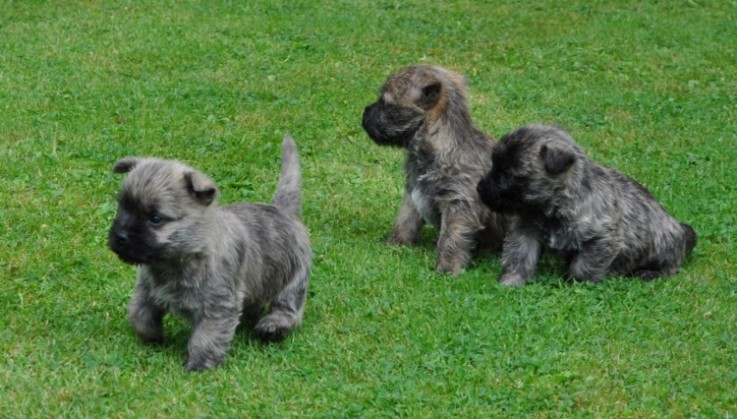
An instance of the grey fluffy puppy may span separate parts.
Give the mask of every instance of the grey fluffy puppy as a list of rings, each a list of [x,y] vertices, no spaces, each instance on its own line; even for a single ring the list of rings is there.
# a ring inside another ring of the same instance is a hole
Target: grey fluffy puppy
[[[254,332],[265,341],[283,340],[290,330],[301,323],[311,265],[311,251],[307,229],[298,220],[301,203],[301,179],[299,158],[293,139],[286,134],[283,142],[281,176],[272,204],[238,204],[219,207],[215,202],[218,191],[215,183],[204,174],[178,161],[131,157],[120,159],[112,170],[117,173],[129,172],[118,197],[119,209],[109,233],[109,246],[124,262],[138,266],[138,282],[128,308],[128,317],[140,338],[146,341],[158,342],[163,339],[162,318],[169,311],[192,322],[193,329],[188,345],[187,371],[198,371],[216,366],[224,360],[227,349],[241,320],[256,321]]]
[[[378,144],[403,148],[406,153],[406,183],[403,200],[391,234],[385,241],[391,244],[407,245],[417,243],[422,226],[427,222],[440,231],[437,246],[437,271],[457,275],[467,266],[475,247],[499,249],[503,241],[505,225],[504,217],[491,211],[480,201],[475,187],[481,177],[491,169],[493,140],[474,126],[469,112],[465,90],[466,80],[459,74],[439,67],[427,66],[411,66],[403,69],[389,77],[381,89],[379,100],[366,107],[363,116],[363,126],[368,135]]]
[[[544,246],[557,252],[567,261],[569,276],[576,280],[599,281],[604,277],[615,275],[634,276],[649,280],[676,273],[686,254],[696,245],[696,235],[692,227],[681,223],[669,214],[642,185],[616,170],[598,165],[590,160],[567,132],[557,127],[542,125],[528,125],[502,137],[493,155],[493,168],[477,186],[483,201],[493,209],[510,215],[510,230],[504,242],[501,283],[510,286],[523,285],[534,272]]]

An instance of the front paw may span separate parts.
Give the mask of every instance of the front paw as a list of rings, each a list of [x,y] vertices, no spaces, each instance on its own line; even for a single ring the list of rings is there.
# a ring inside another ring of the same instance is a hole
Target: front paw
[[[224,358],[220,357],[203,355],[197,355],[195,356],[189,356],[189,357],[184,367],[184,372],[201,372],[214,367],[222,363]]]
[[[160,333],[151,335],[144,335],[140,333],[137,333],[140,340],[147,344],[156,345],[160,345],[164,343],[163,334],[164,333]]]
[[[138,319],[132,317],[131,322],[133,327],[140,340],[149,344],[159,344],[163,343],[163,327],[160,322],[143,322],[137,321]]]
[[[436,266],[436,271],[440,274],[448,274],[452,276],[456,276],[460,275],[463,271],[463,267],[456,263],[451,263],[443,261],[439,261]]]
[[[501,277],[499,284],[509,287],[520,287],[526,285],[526,279],[520,275],[514,274],[506,274]]]
[[[414,238],[407,237],[403,235],[395,233],[393,233],[380,241],[385,244],[391,245],[406,246],[411,246],[417,243]]]

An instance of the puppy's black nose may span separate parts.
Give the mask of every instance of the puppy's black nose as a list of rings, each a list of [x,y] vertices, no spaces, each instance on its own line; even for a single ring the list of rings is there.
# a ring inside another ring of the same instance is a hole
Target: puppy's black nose
[[[127,243],[129,239],[127,231],[123,230],[118,230],[115,232],[116,238],[120,243]]]

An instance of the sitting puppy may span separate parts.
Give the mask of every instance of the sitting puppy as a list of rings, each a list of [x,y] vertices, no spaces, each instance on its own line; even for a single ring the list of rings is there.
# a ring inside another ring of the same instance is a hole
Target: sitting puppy
[[[501,283],[510,286],[523,286],[534,272],[544,245],[557,252],[568,262],[568,273],[574,280],[599,281],[606,276],[618,275],[635,276],[648,280],[676,273],[686,255],[696,244],[696,235],[691,226],[679,222],[668,213],[641,184],[613,169],[600,166],[588,159],[584,152],[564,130],[552,126],[530,125],[503,136],[494,151],[492,170],[479,182],[478,191],[484,203],[494,210],[510,215],[509,231],[504,243]]]
[[[476,191],[476,186],[481,177],[491,169],[492,140],[473,125],[468,108],[465,90],[465,79],[460,75],[438,67],[424,66],[412,66],[401,70],[388,78],[381,90],[379,100],[365,108],[362,121],[364,129],[377,144],[403,148],[406,152],[406,185],[403,200],[391,234],[385,242],[404,245],[417,243],[422,225],[428,222],[440,231],[437,246],[437,272],[457,275],[467,266],[476,245],[493,249],[501,247],[504,235],[505,222],[502,216],[491,211],[481,202]]]
[[[162,318],[168,311],[182,316],[192,322],[193,331],[188,343],[187,371],[199,371],[221,364],[241,318],[257,321],[255,333],[266,341],[282,341],[290,330],[301,323],[311,265],[311,250],[307,230],[298,220],[301,203],[301,180],[299,159],[294,141],[286,135],[283,142],[281,177],[272,204],[240,204],[218,207],[215,203],[217,192],[216,184],[203,174],[177,161],[130,157],[119,160],[112,170],[117,173],[129,172],[118,198],[118,212],[109,233],[109,246],[124,262],[138,266],[138,279],[136,289],[128,308],[128,318],[143,341],[162,341]]]

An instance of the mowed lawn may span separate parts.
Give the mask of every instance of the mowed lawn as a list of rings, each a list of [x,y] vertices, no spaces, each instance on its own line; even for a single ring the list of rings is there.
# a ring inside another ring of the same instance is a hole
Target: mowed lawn
[[[737,4],[733,1],[388,1],[69,1],[0,1],[0,417],[553,417],[734,417],[737,413],[737,233],[735,216],[737,204]],[[498,286],[499,254],[481,254],[460,277],[434,273],[436,230],[426,227],[419,247],[389,247],[380,242],[389,232],[403,192],[402,151],[376,146],[361,129],[361,115],[387,76],[408,64],[439,64],[467,75],[472,114],[478,127],[496,137],[528,122],[563,124],[596,162],[616,167],[643,183],[677,218],[694,226],[700,243],[676,277],[650,282],[613,277],[600,285],[564,283],[561,265],[546,257],[530,285],[515,290]],[[124,316],[136,273],[106,248],[121,177],[110,170],[120,156],[141,155],[180,159],[210,175],[220,185],[222,203],[270,200],[277,182],[281,136],[288,131],[296,138],[303,162],[304,192],[303,220],[310,230],[315,257],[303,326],[280,345],[264,345],[239,332],[222,367],[197,375],[182,372],[189,326],[178,318],[166,317],[166,344],[154,347],[140,343]]]

